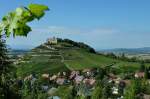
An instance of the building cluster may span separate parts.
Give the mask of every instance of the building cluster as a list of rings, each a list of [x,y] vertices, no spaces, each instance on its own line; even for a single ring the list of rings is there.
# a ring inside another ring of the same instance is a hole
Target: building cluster
[[[58,85],[72,84],[76,84],[77,85],[81,83],[88,84],[92,86],[94,86],[94,85],[96,81],[94,77],[94,71],[93,71],[89,69],[88,70],[86,73],[85,70],[81,72],[82,71],[72,71],[68,73],[69,72],[62,72],[62,73],[60,72],[56,74],[52,75],[48,74],[43,74],[40,76],[44,79],[47,79],[48,80],[52,83],[54,83]]]
[[[77,86],[77,95],[81,96],[80,95],[84,93],[84,95],[89,96],[91,96],[93,90],[94,90],[96,82],[97,81],[96,76],[98,72],[96,69],[85,69],[81,71],[59,72],[56,74],[51,75],[47,73],[41,74],[41,78],[49,82],[49,83],[41,85],[41,88],[45,93],[46,91],[51,98],[56,91],[57,91],[59,86],[69,85],[73,86]],[[112,84],[111,89],[112,94],[117,96],[117,95],[125,93],[124,92],[125,87],[131,84],[131,81],[128,79],[123,79],[119,76],[112,73],[108,73],[110,74],[107,74],[107,78],[105,82],[107,85],[107,83]],[[30,75],[26,77],[25,76],[24,81],[29,80],[30,80],[32,86],[37,79],[34,75]],[[142,78],[144,77],[144,73],[142,72],[137,72],[132,76],[135,78]],[[83,91],[82,89],[82,93],[80,89],[79,89],[81,86],[82,84]],[[123,96],[122,96],[117,99],[123,99]],[[57,96],[53,96],[56,97],[59,99],[61,99]]]

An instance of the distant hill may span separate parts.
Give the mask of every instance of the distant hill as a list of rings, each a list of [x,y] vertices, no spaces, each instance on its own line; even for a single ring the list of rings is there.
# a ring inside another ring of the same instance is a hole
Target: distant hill
[[[55,73],[63,71],[77,70],[81,70],[87,68],[103,67],[108,66],[113,66],[113,67],[117,73],[128,72],[137,70],[139,68],[140,64],[135,62],[131,62],[123,61],[107,57],[103,55],[101,55],[95,52],[95,50],[89,46],[85,44],[80,42],[76,42],[68,39],[58,39],[58,40],[57,44],[52,44],[49,42],[44,43],[28,52],[24,57],[19,60],[18,68],[17,70],[17,74],[21,76],[27,75],[33,73]]]
[[[111,52],[116,53],[120,53],[133,54],[150,54],[150,47],[144,47],[142,48],[123,48],[109,49],[99,51],[102,52],[108,53],[106,52],[110,53]]]

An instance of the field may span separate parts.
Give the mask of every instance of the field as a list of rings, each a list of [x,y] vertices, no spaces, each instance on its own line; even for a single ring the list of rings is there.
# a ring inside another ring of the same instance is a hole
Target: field
[[[44,73],[56,73],[60,71],[79,70],[86,69],[84,68],[89,68],[111,66],[119,73],[121,73],[132,72],[138,70],[140,66],[140,63],[123,61],[107,57],[106,56],[97,54],[91,53],[82,48],[75,47],[68,46],[70,45],[64,46],[64,44],[60,43],[56,45],[52,45],[57,49],[52,49],[45,47],[39,47],[34,49],[30,52],[26,54],[22,60],[20,62],[18,66],[17,73],[20,77],[21,76],[27,75],[33,73],[39,73],[37,74]],[[149,66],[149,64],[147,64],[145,65]]]
[[[150,54],[146,53],[147,54],[127,54],[126,56],[130,58],[135,57],[138,59],[142,60],[149,59],[150,59]]]

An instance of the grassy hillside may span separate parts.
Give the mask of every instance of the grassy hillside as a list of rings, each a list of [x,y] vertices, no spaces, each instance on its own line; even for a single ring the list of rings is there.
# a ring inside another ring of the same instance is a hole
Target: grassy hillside
[[[19,66],[18,64],[17,74],[21,76],[26,75],[32,73],[56,73],[60,71],[79,70],[81,70],[87,68],[101,67],[108,66],[112,66],[118,73],[127,72],[138,70],[138,69],[140,65],[139,63],[132,62],[128,62],[115,59],[106,57],[106,56],[101,55],[90,52],[90,50],[86,50],[88,49],[83,47],[73,45],[72,43],[64,42],[61,41],[57,43],[59,44],[53,45],[49,45],[51,44],[46,43],[34,49],[30,52],[25,55],[20,61]],[[149,65],[148,63],[147,65]]]

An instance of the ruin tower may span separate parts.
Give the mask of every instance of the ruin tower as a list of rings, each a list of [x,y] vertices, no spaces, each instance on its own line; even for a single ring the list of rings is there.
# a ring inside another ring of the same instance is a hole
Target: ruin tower
[[[47,39],[47,42],[50,44],[57,44],[58,42],[56,37],[52,37],[52,38]]]

